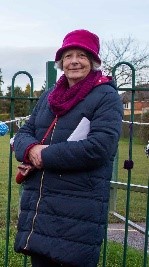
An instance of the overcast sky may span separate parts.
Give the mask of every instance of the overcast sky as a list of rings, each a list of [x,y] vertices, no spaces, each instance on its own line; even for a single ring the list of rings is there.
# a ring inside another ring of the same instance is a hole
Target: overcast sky
[[[2,87],[2,91],[9,85],[11,85],[12,76],[19,70],[23,70],[27,71],[33,76],[35,89],[41,89],[46,76],[46,62],[50,60],[54,60],[55,52],[60,46],[65,35],[70,31],[77,29],[87,29],[95,33],[100,37],[102,46],[102,41],[127,37],[131,36],[142,44],[149,44],[149,0],[93,0],[89,1],[85,0],[77,0],[73,1],[67,0],[21,0],[0,0],[0,67],[2,70],[3,78],[5,83]],[[23,87],[29,82],[26,76],[25,80],[21,75],[16,80],[16,85],[19,85]]]

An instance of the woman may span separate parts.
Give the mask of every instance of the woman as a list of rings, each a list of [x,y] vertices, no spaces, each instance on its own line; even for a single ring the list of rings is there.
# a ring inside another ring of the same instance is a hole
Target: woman
[[[98,55],[99,51],[99,39],[95,34],[85,30],[76,30],[66,34],[61,48],[57,51],[55,59],[56,66],[65,72],[57,82],[53,89],[45,92],[40,98],[27,123],[21,127],[14,140],[14,149],[17,160],[26,163],[31,162],[33,169],[28,175],[23,183],[23,193],[21,201],[21,210],[18,225],[18,231],[15,242],[15,251],[31,255],[32,267],[61,266],[73,266],[96,267],[99,260],[100,248],[105,234],[112,169],[113,160],[116,153],[121,130],[122,114],[122,105],[115,86],[111,78],[103,76],[99,68],[101,61]],[[46,131],[50,125],[49,133]]]

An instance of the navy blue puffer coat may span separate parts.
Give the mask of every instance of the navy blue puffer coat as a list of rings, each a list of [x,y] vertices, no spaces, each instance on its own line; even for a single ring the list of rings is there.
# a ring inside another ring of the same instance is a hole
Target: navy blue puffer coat
[[[48,137],[44,143],[50,146],[42,150],[42,159],[44,168],[41,170],[34,170],[26,180],[23,186],[23,192],[21,200],[21,210],[18,223],[18,230],[15,242],[15,251],[18,252],[28,251],[29,254],[35,253],[41,254],[53,259],[58,262],[83,267],[93,267],[98,264],[100,247],[104,238],[108,207],[110,188],[110,181],[112,174],[112,168],[114,157],[116,153],[121,130],[122,116],[123,113],[120,98],[114,86],[109,83],[95,87],[87,96],[65,115],[59,118],[52,133]],[[18,161],[23,161],[26,149],[29,145],[40,142],[54,118],[54,114],[51,111],[47,99],[49,92],[48,90],[40,98],[28,122],[20,128],[15,138],[14,145],[15,154]],[[66,141],[84,117],[90,121],[90,130],[86,139],[75,141]]]

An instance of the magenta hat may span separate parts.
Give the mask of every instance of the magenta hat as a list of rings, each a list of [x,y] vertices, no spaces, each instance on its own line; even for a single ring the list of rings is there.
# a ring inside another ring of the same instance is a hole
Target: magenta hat
[[[63,40],[63,42],[62,46],[56,53],[55,60],[56,62],[60,60],[64,51],[70,48],[72,48],[76,47],[81,48],[92,54],[93,58],[94,56],[95,61],[101,64],[101,61],[98,55],[99,54],[100,46],[99,39],[97,35],[87,30],[81,29],[79,30],[75,30],[67,34]]]

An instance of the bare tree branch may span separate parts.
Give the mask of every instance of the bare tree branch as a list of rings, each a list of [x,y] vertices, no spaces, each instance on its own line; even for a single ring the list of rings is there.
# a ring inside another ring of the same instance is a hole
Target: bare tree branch
[[[140,48],[139,43],[130,36],[127,38],[123,38],[106,42],[103,43],[103,47],[101,52],[102,66],[102,67],[104,71],[107,75],[111,75],[113,67],[118,63],[123,61],[131,63],[134,67],[136,71],[136,79],[138,85],[138,83],[142,84],[145,81],[149,81],[149,47],[145,46],[144,48]],[[132,72],[130,68],[126,65],[121,65],[116,71],[116,79],[118,87],[127,86],[125,85],[130,85],[132,81]]]

